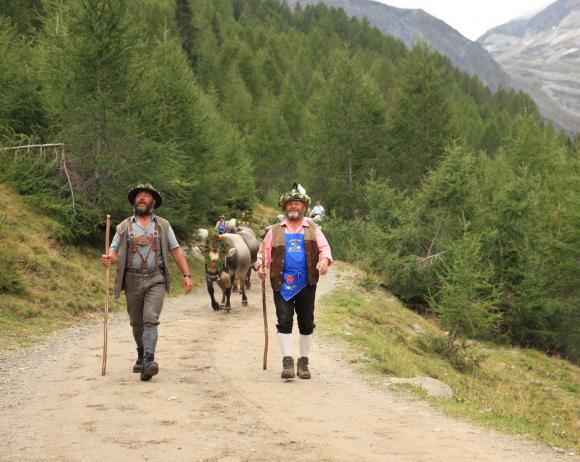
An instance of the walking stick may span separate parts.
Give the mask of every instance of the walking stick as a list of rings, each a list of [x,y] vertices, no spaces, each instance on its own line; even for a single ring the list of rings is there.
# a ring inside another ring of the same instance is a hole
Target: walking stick
[[[263,370],[267,369],[268,342],[268,326],[267,319],[266,298],[265,279],[261,279],[262,289],[262,297],[263,311],[264,333],[265,339],[263,357]],[[262,243],[262,262],[264,265],[265,259],[265,255],[264,251],[265,249],[264,240]]]
[[[110,268],[108,265],[105,269],[105,296],[104,319],[104,327],[103,325],[104,333],[103,351],[102,360],[102,367],[101,374],[103,377],[106,373],[107,350],[108,342],[108,322],[109,300],[109,280]],[[109,253],[110,224],[110,215],[106,215],[106,226],[105,249],[105,254],[108,255]]]

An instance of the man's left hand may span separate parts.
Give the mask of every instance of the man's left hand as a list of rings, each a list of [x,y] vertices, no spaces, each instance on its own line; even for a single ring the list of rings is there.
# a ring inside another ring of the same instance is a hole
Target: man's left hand
[[[192,281],[190,277],[185,277],[183,278],[184,282],[184,290],[185,294],[187,294],[191,292],[192,288]]]
[[[323,258],[323,259],[319,261],[316,267],[320,275],[324,275],[327,274],[328,270],[328,260],[325,258]]]

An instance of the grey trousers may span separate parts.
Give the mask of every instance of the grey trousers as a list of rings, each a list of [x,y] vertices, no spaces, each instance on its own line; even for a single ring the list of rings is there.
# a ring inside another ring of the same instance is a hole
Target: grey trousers
[[[157,341],[157,327],[159,324],[159,318],[163,307],[163,303],[165,292],[165,280],[164,276],[161,272],[157,272],[149,274],[143,274],[128,272],[125,275],[125,292],[127,303],[127,309],[129,316],[134,338],[138,348],[144,348],[145,353],[154,354]]]

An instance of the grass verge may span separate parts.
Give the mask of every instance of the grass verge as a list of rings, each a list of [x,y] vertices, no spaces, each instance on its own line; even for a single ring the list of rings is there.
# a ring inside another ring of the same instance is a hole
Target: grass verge
[[[322,333],[347,343],[352,349],[351,362],[359,363],[376,378],[428,376],[442,381],[451,387],[455,395],[452,399],[431,399],[413,387],[404,389],[431,402],[434,406],[456,417],[465,418],[508,433],[518,434],[556,446],[579,450],[580,420],[580,368],[564,360],[551,357],[534,350],[508,347],[488,342],[466,341],[463,351],[466,357],[461,364],[438,353],[445,334],[434,320],[427,319],[406,308],[394,297],[380,289],[370,289],[371,282],[349,267],[342,266],[341,288],[322,298],[317,309]],[[464,367],[470,356],[477,359],[472,367]]]

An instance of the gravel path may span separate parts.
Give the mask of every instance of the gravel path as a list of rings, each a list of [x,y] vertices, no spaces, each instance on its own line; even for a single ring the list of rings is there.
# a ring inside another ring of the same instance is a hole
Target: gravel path
[[[269,289],[268,298],[270,333],[270,358],[267,372],[261,366],[263,331],[259,283],[249,293],[250,306],[242,309],[239,295],[233,296],[232,313],[212,312],[206,291],[167,300],[161,320],[158,353],[160,372],[151,382],[141,382],[131,371],[135,350],[126,316],[119,315],[110,323],[108,369],[106,377],[100,376],[102,327],[93,323],[63,331],[41,346],[1,354],[0,358],[0,433],[3,444],[0,461],[257,461],[560,461],[577,460],[574,456],[517,438],[502,435],[448,418],[424,403],[370,385],[343,359],[340,345],[317,342],[311,356],[313,379],[284,381],[279,378],[281,360],[275,336],[275,317]],[[320,297],[332,289],[336,280],[332,272],[318,284]]]

